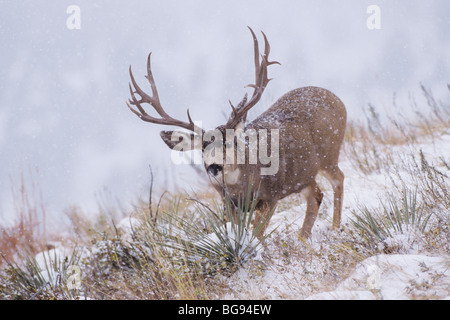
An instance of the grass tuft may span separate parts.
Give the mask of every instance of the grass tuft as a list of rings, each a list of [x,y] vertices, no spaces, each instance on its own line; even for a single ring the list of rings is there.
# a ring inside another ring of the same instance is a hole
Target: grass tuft
[[[3,286],[2,291],[3,298],[14,299],[40,300],[43,299],[47,300],[60,299],[76,299],[78,296],[78,288],[75,284],[70,282],[76,278],[71,278],[73,267],[77,265],[79,258],[75,250],[70,256],[62,255],[56,250],[51,250],[45,251],[36,256],[32,255],[27,255],[21,265],[6,260],[8,265],[5,271],[7,284]]]
[[[376,251],[380,249],[379,245],[383,244],[382,250],[389,253],[398,249],[389,247],[390,240],[394,239],[400,235],[404,235],[417,232],[425,234],[428,222],[432,214],[424,210],[424,207],[417,203],[417,191],[412,191],[405,188],[399,199],[391,194],[388,194],[385,200],[380,201],[380,207],[375,209],[370,209],[364,206],[358,209],[352,211],[353,215],[352,224],[358,230],[365,241],[366,245]]]

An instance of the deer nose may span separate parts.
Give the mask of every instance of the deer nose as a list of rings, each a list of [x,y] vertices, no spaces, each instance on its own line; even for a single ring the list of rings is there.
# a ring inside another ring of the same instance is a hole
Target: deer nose
[[[216,164],[212,164],[207,167],[207,172],[215,176],[217,176],[217,174],[223,170],[223,167],[220,165]]]

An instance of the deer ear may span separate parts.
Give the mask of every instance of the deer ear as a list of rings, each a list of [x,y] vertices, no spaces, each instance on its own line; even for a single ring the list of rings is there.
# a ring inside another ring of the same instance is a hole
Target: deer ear
[[[188,151],[196,149],[201,149],[201,143],[198,147],[196,142],[194,143],[195,136],[193,133],[189,133],[180,131],[160,131],[160,135],[162,139],[170,149],[173,149],[177,151]]]

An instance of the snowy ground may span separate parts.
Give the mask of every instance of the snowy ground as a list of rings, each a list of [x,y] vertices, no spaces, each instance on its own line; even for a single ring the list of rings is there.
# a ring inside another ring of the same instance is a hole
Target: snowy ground
[[[307,299],[380,299],[441,298],[450,299],[449,291],[450,283],[450,261],[448,257],[435,257],[424,254],[420,255],[415,255],[405,254],[397,255],[378,255],[367,259],[360,263],[349,277],[340,283],[335,290],[312,295]]]
[[[298,232],[302,224],[306,207],[304,201],[298,201],[299,205],[275,214],[270,222],[269,231],[276,229],[267,241],[266,254],[273,260],[259,271],[255,265],[250,265],[237,272],[231,279],[231,286],[235,290],[225,298],[276,299],[413,299],[418,298],[437,299],[450,299],[450,252],[427,252],[421,245],[421,239],[414,235],[402,234],[391,241],[398,241],[397,245],[402,246],[402,254],[385,255],[381,254],[363,259],[353,267],[345,266],[346,262],[339,259],[339,243],[343,237],[349,237],[345,233],[330,230],[332,214],[331,194],[328,186],[311,238],[304,244],[298,238]],[[352,216],[351,210],[362,204],[371,207],[376,207],[382,197],[391,187],[391,182],[385,173],[362,174],[353,169],[344,154],[341,163],[341,167],[345,174],[345,194],[342,226],[346,229]],[[450,135],[445,133],[441,137],[411,147],[406,145],[393,147],[392,154],[405,155],[412,152],[417,154],[421,148],[425,155],[431,159],[450,159]],[[339,264],[343,264],[342,269],[349,268],[349,273],[332,274],[339,269]],[[280,241],[287,250],[283,253],[279,253]],[[291,251],[298,250],[298,256]]]

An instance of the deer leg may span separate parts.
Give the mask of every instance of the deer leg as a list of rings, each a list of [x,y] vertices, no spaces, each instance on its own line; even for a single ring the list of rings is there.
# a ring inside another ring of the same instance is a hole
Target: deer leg
[[[311,230],[317,217],[318,211],[323,198],[323,193],[314,181],[314,183],[305,189],[306,198],[307,202],[307,206],[306,213],[302,228],[300,232],[300,236],[305,239],[311,235]]]
[[[343,191],[344,175],[342,171],[340,170],[338,166],[335,166],[325,171],[325,175],[332,185],[334,196],[333,220],[332,229],[337,229],[340,225],[342,210],[343,196]]]
[[[254,231],[252,232],[256,233],[256,237],[261,240],[267,227],[272,215],[274,213],[277,201],[261,201],[258,205],[256,209],[255,216],[252,222],[253,227]]]

